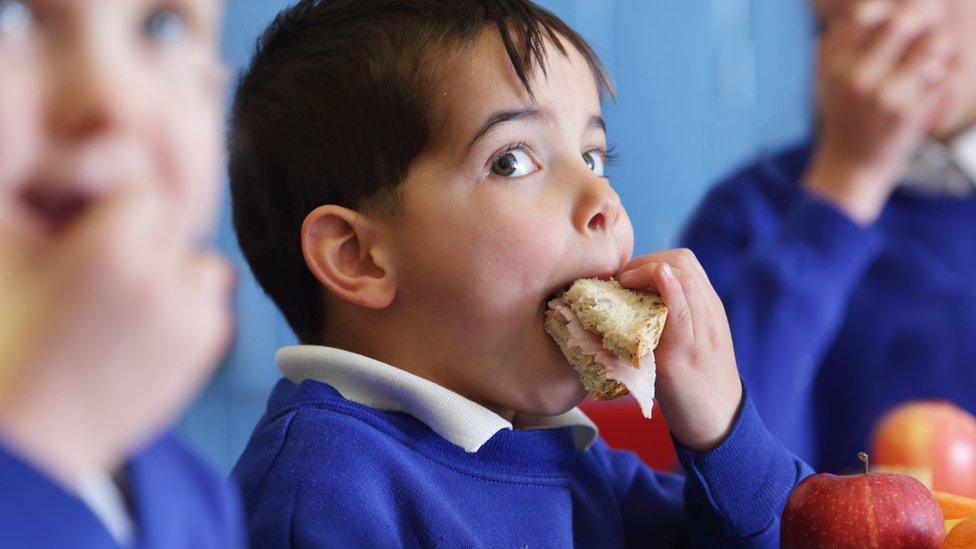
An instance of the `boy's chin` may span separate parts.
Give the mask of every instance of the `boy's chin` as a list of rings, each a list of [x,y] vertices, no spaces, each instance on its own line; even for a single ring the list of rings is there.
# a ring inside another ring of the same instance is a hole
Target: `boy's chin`
[[[573,370],[569,369],[573,378],[556,380],[549,383],[540,383],[539,390],[530,395],[526,395],[526,404],[519,413],[536,416],[555,416],[563,414],[578,406],[587,395],[585,389]]]

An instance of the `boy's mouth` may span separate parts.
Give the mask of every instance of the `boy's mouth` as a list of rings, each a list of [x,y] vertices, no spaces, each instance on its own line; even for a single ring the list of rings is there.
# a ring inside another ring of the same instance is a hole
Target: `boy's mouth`
[[[548,305],[552,300],[556,299],[561,296],[565,288],[559,291],[553,292],[547,295],[540,305],[540,309],[544,312],[548,309]]]

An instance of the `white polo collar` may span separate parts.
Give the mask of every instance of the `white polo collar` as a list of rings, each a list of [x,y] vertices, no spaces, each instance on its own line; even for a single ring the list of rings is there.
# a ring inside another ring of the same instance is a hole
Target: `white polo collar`
[[[279,370],[285,378],[296,384],[307,379],[323,382],[335,388],[344,398],[379,410],[401,412],[417,418],[445,439],[469,452],[476,452],[499,431],[513,428],[513,424],[487,408],[433,382],[390,365],[362,355],[336,348],[310,345],[297,345],[280,348],[274,357]],[[522,430],[570,427],[577,450],[586,451],[598,437],[598,428],[578,407],[567,412],[557,416],[540,416],[518,415],[514,423]]]
[[[948,146],[929,137],[922,142],[907,170],[902,186],[925,193],[946,196],[967,197],[976,192],[976,126],[957,136]]]

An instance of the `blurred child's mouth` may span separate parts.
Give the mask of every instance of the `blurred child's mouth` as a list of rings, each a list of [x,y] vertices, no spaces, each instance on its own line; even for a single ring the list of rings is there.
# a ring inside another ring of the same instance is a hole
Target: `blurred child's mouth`
[[[59,190],[58,192],[53,192],[40,188],[33,188],[25,191],[22,196],[23,201],[32,216],[45,232],[57,233],[62,231],[81,216],[88,209],[92,198],[82,193]]]

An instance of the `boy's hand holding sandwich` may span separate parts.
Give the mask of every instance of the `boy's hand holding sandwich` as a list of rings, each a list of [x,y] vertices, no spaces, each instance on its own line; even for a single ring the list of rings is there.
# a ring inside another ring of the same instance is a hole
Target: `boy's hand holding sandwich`
[[[737,370],[730,332],[723,305],[694,254],[686,249],[650,253],[632,260],[618,276],[621,285],[633,289],[656,289],[670,312],[655,353],[657,365],[657,398],[673,435],[691,450],[704,451],[717,446],[729,432],[742,400],[742,386]]]
[[[730,332],[723,306],[693,252],[683,249],[657,252],[631,260],[619,274],[619,281],[590,278],[578,280],[548,303],[545,327],[579,375],[586,390],[596,399],[609,400],[630,393],[637,401],[646,417],[650,418],[655,392],[673,433],[682,444],[695,451],[705,451],[718,445],[728,434],[742,401],[742,387],[736,368]]]

